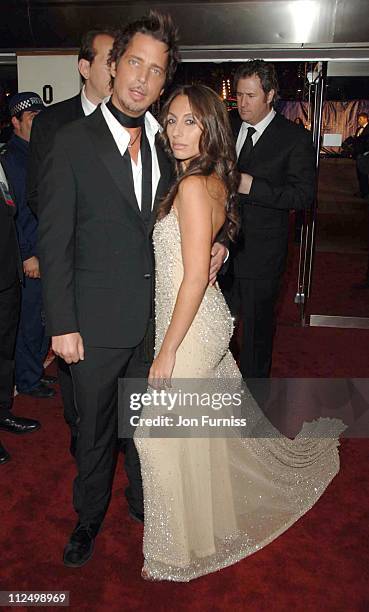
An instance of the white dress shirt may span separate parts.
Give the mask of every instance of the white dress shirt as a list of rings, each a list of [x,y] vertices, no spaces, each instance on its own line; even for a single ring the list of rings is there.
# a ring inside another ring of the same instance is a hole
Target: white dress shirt
[[[159,124],[150,112],[145,112],[145,128],[148,141],[151,149],[152,157],[152,205],[153,205],[157,188],[160,178],[160,170],[155,145],[155,136],[161,128]],[[108,109],[104,100],[101,105],[101,110],[111,133],[115,141],[121,155],[123,156],[127,148],[130,141],[130,134],[119,122]],[[138,205],[141,211],[142,199],[142,171],[141,150],[139,152],[137,164],[131,159],[134,189]]]
[[[246,139],[248,127],[252,127],[256,130],[252,136],[253,146],[254,146],[266,128],[271,122],[274,118],[276,114],[275,110],[271,108],[271,110],[260,122],[255,125],[252,125],[244,121],[242,122],[240,130],[238,136],[236,144],[236,148],[237,156],[238,157],[244,143]]]
[[[360,127],[357,131],[356,136],[357,137],[361,136],[362,133],[368,124],[367,122],[365,125],[361,126]]]
[[[91,114],[95,111],[98,105],[91,102],[87,97],[85,91],[85,85],[84,85],[81,91],[81,102],[83,111],[86,117],[87,116]]]

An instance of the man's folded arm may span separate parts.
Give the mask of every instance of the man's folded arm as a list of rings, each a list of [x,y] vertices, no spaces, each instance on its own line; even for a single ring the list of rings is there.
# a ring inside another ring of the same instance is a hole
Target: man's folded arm
[[[289,156],[286,177],[282,185],[275,185],[267,179],[256,177],[252,177],[251,187],[249,192],[243,200],[246,205],[249,203],[253,205],[288,210],[292,209],[301,210],[309,208],[313,201],[315,190],[315,174],[314,151],[309,137],[300,140],[292,149]],[[242,180],[241,187],[240,193],[242,193]]]

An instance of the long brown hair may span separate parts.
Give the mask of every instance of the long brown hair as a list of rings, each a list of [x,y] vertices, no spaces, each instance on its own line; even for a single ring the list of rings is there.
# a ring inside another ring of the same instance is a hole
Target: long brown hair
[[[225,105],[214,91],[206,86],[198,84],[179,86],[174,90],[164,105],[162,113],[162,124],[164,128],[161,138],[164,148],[170,157],[174,159],[166,132],[169,108],[174,99],[179,95],[187,96],[194,118],[200,125],[202,129],[199,144],[199,155],[192,160],[184,171],[180,162],[176,162],[177,178],[159,207],[158,218],[161,219],[169,213],[181,182],[187,177],[195,175],[208,176],[215,174],[222,180],[227,193],[226,206],[226,217],[224,228],[227,236],[233,241],[236,237],[239,225],[237,194],[240,178],[237,168],[237,161],[235,147],[227,111]]]

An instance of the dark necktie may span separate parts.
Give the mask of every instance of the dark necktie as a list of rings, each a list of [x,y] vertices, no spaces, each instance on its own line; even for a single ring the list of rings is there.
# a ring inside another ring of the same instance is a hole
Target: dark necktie
[[[143,128],[141,135],[141,151],[142,173],[142,186],[141,209],[141,214],[146,225],[148,226],[150,221],[152,206],[152,157],[150,144],[146,135],[145,128]]]
[[[248,127],[246,138],[239,155],[238,162],[238,168],[240,172],[247,172],[247,168],[250,156],[253,149],[253,145],[252,136],[257,130],[253,127]]]

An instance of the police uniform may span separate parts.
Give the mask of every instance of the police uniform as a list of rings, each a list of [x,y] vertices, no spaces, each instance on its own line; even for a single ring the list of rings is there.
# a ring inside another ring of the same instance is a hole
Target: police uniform
[[[11,410],[13,401],[14,369],[14,349],[18,322],[20,302],[20,287],[22,276],[22,265],[19,252],[14,221],[16,210],[14,200],[9,191],[5,174],[0,162],[0,429],[10,433],[22,434],[37,430],[41,426],[38,422],[32,419],[14,416]],[[0,442],[0,466],[10,460],[9,454]]]
[[[42,310],[42,298],[41,279],[24,277],[21,300],[21,309],[18,332],[16,341],[15,362],[15,379],[18,392],[27,393],[34,391],[40,387],[43,370],[43,363],[48,350],[49,340],[46,336]],[[27,204],[26,187],[26,179],[29,151],[29,143],[14,133],[1,156],[2,165],[15,197],[17,212],[15,219],[22,262],[37,255],[36,243],[38,221]],[[30,92],[15,95],[10,102],[11,115],[14,116],[23,111],[43,108],[42,100],[37,95]]]

